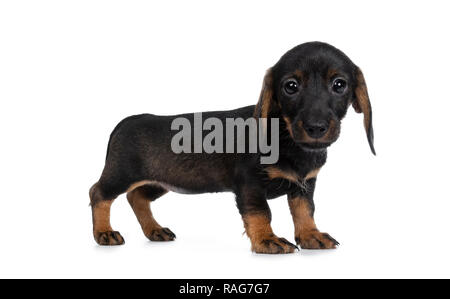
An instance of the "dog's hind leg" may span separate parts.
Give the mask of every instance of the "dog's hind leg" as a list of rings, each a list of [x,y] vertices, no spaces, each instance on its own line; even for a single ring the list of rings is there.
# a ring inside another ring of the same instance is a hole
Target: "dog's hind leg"
[[[150,203],[168,192],[165,188],[157,185],[143,185],[127,193],[127,198],[146,237],[152,241],[173,241],[176,236],[171,230],[160,226],[154,218],[151,211]]]
[[[89,192],[92,210],[93,224],[93,229],[94,237],[96,241],[99,245],[121,245],[125,243],[124,239],[119,232],[113,230],[110,223],[110,209],[115,197],[111,198],[106,198],[98,182],[91,187]]]

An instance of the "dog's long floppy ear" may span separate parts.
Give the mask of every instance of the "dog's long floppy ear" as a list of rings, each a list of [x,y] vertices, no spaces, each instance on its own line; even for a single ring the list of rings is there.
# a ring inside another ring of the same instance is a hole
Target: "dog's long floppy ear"
[[[262,87],[258,103],[256,105],[254,113],[254,117],[257,118],[268,118],[268,115],[271,108],[272,103],[273,89],[272,84],[273,86],[272,75],[272,70],[271,68],[266,71],[266,74],[264,78]]]
[[[355,89],[355,97],[353,100],[352,104],[354,108],[357,113],[363,113],[364,117],[364,126],[366,131],[367,137],[372,153],[376,155],[374,144],[374,136],[372,122],[372,112],[371,105],[368,94],[367,88],[364,77],[360,69],[357,67],[356,71],[356,75],[357,85]]]

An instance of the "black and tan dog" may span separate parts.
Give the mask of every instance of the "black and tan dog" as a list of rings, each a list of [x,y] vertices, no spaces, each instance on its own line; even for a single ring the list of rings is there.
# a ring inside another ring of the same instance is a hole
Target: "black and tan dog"
[[[251,241],[253,251],[260,253],[293,253],[297,247],[286,240],[275,235],[271,227],[271,214],[267,200],[286,194],[295,227],[295,241],[304,249],[332,249],[339,243],[326,233],[319,232],[313,219],[314,209],[313,195],[317,174],[326,161],[326,148],[337,140],[340,130],[340,122],[351,104],[358,113],[364,113],[364,124],[371,150],[374,154],[371,106],[362,72],[347,56],[337,49],[325,43],[313,42],[300,45],[287,52],[266,74],[257,106],[250,106],[230,111],[204,112],[203,117],[214,117],[224,120],[228,118],[279,118],[279,161],[271,165],[260,164],[260,154],[199,153],[195,154],[182,153],[176,154],[171,149],[171,123],[177,116],[158,116],[147,114],[128,117],[118,124],[110,136],[105,167],[99,181],[90,188],[94,237],[99,245],[119,245],[124,243],[122,236],[110,226],[110,207],[116,197],[125,192],[146,237],[153,241],[170,241],[175,239],[175,234],[170,230],[159,225],[152,215],[150,203],[169,191],[192,194],[229,191],[235,193],[237,206],[242,216],[246,232]],[[193,121],[193,113],[180,116]]]

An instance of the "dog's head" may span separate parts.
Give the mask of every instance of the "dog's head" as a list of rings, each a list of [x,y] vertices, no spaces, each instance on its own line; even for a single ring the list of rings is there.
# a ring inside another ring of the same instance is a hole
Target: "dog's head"
[[[327,147],[337,140],[340,130],[340,123],[350,105],[354,107],[355,111],[364,114],[364,125],[371,150],[375,154],[373,142],[372,113],[366,85],[362,72],[344,53],[330,45],[319,42],[313,42],[300,45],[287,52],[273,67],[268,70],[264,80],[260,98],[255,110],[255,117],[280,117],[285,123],[290,136],[301,147],[308,150],[321,150]]]

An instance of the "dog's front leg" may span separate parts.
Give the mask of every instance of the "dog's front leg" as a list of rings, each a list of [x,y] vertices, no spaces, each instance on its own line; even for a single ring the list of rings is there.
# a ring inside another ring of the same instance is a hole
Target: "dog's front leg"
[[[242,186],[237,195],[237,205],[242,216],[246,233],[250,239],[252,246],[252,252],[270,254],[293,253],[298,248],[284,238],[279,238],[274,234],[270,224],[271,220],[271,213],[264,193],[260,189],[247,186]]]
[[[317,228],[314,219],[314,209],[315,211],[313,196],[315,185],[315,178],[307,180],[306,185],[306,189],[300,188],[294,192],[288,194],[288,202],[293,219],[295,228],[295,239],[297,244],[303,249],[334,249],[339,243],[333,238],[329,234],[320,232]]]

